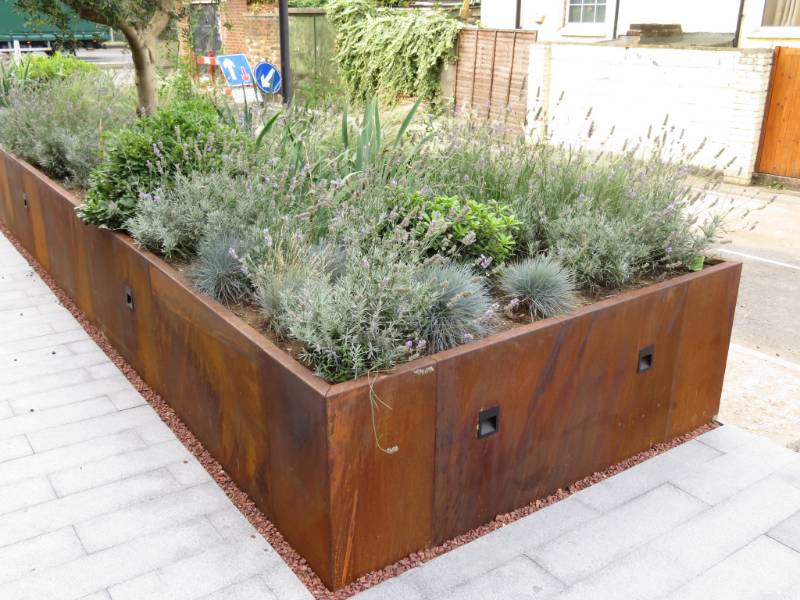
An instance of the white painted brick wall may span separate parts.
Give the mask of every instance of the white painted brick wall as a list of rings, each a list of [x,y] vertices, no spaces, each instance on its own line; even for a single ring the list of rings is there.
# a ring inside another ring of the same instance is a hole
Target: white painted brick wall
[[[643,149],[652,148],[652,139],[666,130],[669,154],[677,159],[703,147],[690,162],[695,166],[722,171],[729,181],[749,183],[752,177],[758,148],[772,62],[772,51],[767,49],[695,49],[589,46],[578,44],[534,44],[531,48],[529,79],[529,124],[534,137],[547,133],[551,142],[618,151],[626,144],[640,144]]]

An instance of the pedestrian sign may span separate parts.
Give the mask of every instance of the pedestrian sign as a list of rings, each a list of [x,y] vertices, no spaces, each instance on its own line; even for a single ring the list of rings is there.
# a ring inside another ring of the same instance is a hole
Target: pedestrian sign
[[[253,75],[247,57],[243,54],[232,54],[230,55],[221,55],[217,56],[217,62],[221,69],[229,86],[232,88],[253,85]]]
[[[276,67],[269,63],[264,62],[257,65],[254,72],[255,80],[256,85],[266,94],[275,94],[280,91],[282,82],[280,73]]]

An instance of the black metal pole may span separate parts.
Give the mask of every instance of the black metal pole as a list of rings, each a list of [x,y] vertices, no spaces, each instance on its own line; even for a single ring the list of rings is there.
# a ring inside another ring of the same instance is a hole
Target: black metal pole
[[[733,40],[731,45],[736,49],[739,45],[739,41],[740,41],[742,21],[744,16],[744,12],[745,0],[741,0],[740,3],[737,17],[737,21]]]
[[[616,40],[618,36],[619,13],[620,11],[621,0],[616,0],[614,19],[613,25],[612,40]]]
[[[515,29],[521,29],[521,4],[522,0],[517,0],[516,5],[516,10]]]
[[[287,105],[291,103],[293,94],[292,75],[290,61],[289,30],[289,24],[288,20],[289,16],[288,4],[288,0],[279,0],[279,23],[280,45],[280,55],[282,82],[282,94],[283,102]]]

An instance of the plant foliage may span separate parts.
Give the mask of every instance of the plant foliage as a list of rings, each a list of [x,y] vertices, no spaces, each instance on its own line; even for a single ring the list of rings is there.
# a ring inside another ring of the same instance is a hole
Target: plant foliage
[[[575,290],[575,281],[571,272],[554,259],[544,255],[539,255],[507,266],[502,272],[500,279],[500,287],[509,301],[509,308],[512,312],[518,309],[524,309],[528,311],[532,319],[547,318],[569,312],[576,307]]]
[[[130,89],[116,84],[106,74],[74,72],[63,79],[54,80],[43,78],[33,85],[29,80],[16,79],[8,83],[5,93],[5,107],[0,106],[0,143],[9,151],[39,167],[50,176],[63,181],[72,186],[87,187],[90,174],[101,158],[104,134],[130,124],[134,119],[133,107],[136,103]],[[48,67],[42,67],[40,73],[47,72]]]
[[[440,91],[439,77],[444,64],[453,58],[456,37],[462,26],[458,21],[442,13],[427,14],[416,10],[400,12],[378,7],[373,0],[331,0],[327,6],[327,15],[336,29],[337,59],[339,70],[351,98],[364,101],[371,96],[381,96],[393,100],[406,97],[418,97],[430,100],[438,98]]]
[[[143,116],[130,128],[118,131],[109,136],[106,155],[91,175],[92,185],[78,214],[87,222],[113,229],[121,228],[128,219],[134,216],[140,196],[169,184],[178,173],[188,173],[200,170],[212,170],[222,168],[226,155],[232,151],[231,147],[241,143],[235,130],[222,123],[214,106],[204,99],[180,100],[151,116]]]

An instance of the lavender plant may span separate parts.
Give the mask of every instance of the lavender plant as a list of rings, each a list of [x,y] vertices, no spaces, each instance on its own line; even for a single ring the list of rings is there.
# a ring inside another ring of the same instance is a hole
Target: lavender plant
[[[11,81],[5,90],[4,107],[0,109],[0,144],[9,151],[39,167],[50,176],[76,187],[86,187],[89,182],[89,175],[101,158],[105,134],[131,124],[135,118],[133,111],[134,101],[133,89],[128,86],[115,84],[112,78],[104,74],[76,72],[57,80],[43,80],[34,86]]]

